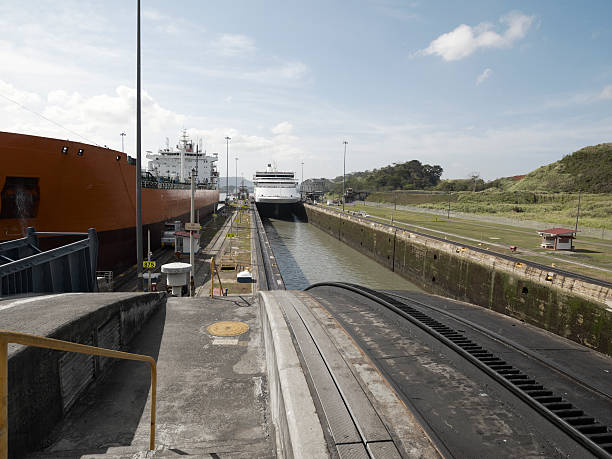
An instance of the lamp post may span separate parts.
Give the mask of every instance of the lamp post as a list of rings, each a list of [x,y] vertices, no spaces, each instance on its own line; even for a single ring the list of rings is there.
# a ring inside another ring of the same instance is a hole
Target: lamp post
[[[304,163],[302,160],[301,165],[301,175],[300,192],[300,196],[302,200],[303,198],[303,191],[304,173]]]
[[[346,141],[343,141],[344,147],[344,153],[343,170],[343,174],[342,203],[342,207],[344,213],[345,207],[345,172],[346,156],[346,152],[348,141],[344,140]]]
[[[235,157],[236,164],[235,162],[236,169],[235,184],[235,192],[237,198],[238,196],[238,185],[237,187],[238,179],[238,172],[237,174],[238,166],[238,157]]]
[[[136,140],[137,144],[136,148],[137,152],[136,165],[136,233],[137,267],[137,291],[143,291],[143,241],[142,228],[141,179],[142,181],[141,172],[141,57],[140,34],[140,0],[138,0],[137,5],[137,90],[137,113]]]
[[[577,211],[575,227],[575,231],[577,235],[578,227],[578,223],[580,212],[581,193],[581,190],[579,190],[578,200]]]
[[[229,140],[231,140],[232,139],[228,136],[225,137],[226,143],[226,200],[227,200],[229,192],[229,159],[228,161],[229,155],[228,157],[229,151]]]
[[[122,148],[122,152],[124,152],[124,137],[127,135],[123,132],[120,134],[121,138]]]

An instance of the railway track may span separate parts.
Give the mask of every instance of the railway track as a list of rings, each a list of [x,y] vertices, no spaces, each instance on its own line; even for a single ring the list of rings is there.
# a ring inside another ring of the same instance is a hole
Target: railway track
[[[566,399],[565,395],[549,389],[532,377],[503,358],[490,351],[481,344],[466,336],[464,330],[457,330],[443,323],[422,310],[423,303],[395,294],[377,291],[364,287],[347,283],[327,282],[310,285],[306,290],[310,290],[319,287],[333,287],[353,292],[382,306],[405,319],[483,372],[525,403],[530,408],[546,419],[567,436],[597,457],[604,458],[612,458],[612,430]],[[536,355],[528,349],[481,327],[462,318],[458,318],[464,324],[472,327],[518,352],[536,360],[542,365],[597,395],[605,403],[610,403],[610,394],[580,381],[579,375],[571,374],[558,368],[551,362]],[[440,310],[436,312],[450,314]]]

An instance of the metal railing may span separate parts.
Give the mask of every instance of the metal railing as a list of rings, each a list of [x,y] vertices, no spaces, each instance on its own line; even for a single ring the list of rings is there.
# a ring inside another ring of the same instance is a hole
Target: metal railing
[[[36,232],[33,227],[28,227],[24,238],[6,242],[0,244],[0,296],[30,293],[91,292],[97,290],[96,275],[98,248],[98,237],[95,229],[90,228],[87,233],[61,232]],[[38,246],[38,236],[58,236],[62,237],[81,236],[87,236],[85,239],[46,251],[41,251]]]
[[[156,403],[157,369],[156,362],[151,356],[135,354],[65,341],[12,331],[0,330],[0,458],[8,458],[8,344],[10,343],[62,351],[145,362],[151,365],[151,406],[150,439],[149,449],[154,451],[155,447]]]

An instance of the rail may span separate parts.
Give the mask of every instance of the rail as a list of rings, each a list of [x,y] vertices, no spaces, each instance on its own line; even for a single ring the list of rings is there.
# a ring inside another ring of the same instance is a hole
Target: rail
[[[404,318],[456,352],[511,392],[567,435],[599,458],[612,458],[612,433],[609,428],[573,405],[562,396],[554,393],[529,376],[467,337],[460,331],[455,330],[402,301],[397,300],[385,293],[354,284],[339,282],[323,282],[310,285],[306,291],[319,287],[334,287],[351,291],[376,302]]]
[[[27,293],[93,292],[97,290],[96,273],[98,250],[98,238],[95,228],[90,228],[87,233],[63,232],[36,232],[33,227],[28,227],[24,238],[6,242],[0,243],[0,296],[16,295]],[[43,252],[38,246],[38,236],[86,236],[86,238],[72,243]]]
[[[261,263],[257,263],[263,267],[263,273],[259,272],[258,277],[261,277],[261,273],[265,275],[265,280],[258,283],[259,288],[263,290],[285,290],[285,285],[266,234],[264,226],[256,207],[253,206],[255,229],[257,236],[255,240],[257,251],[261,258]]]
[[[151,407],[150,440],[149,449],[154,451],[155,447],[156,403],[157,369],[155,360],[151,356],[130,353],[80,344],[19,332],[0,330],[0,458],[8,458],[8,344],[10,343],[62,351],[145,362],[151,365]]]

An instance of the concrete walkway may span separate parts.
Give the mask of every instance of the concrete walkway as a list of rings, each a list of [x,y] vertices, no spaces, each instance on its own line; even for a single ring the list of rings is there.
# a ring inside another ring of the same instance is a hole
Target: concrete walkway
[[[190,455],[200,457],[239,458],[261,458],[276,457],[274,434],[270,419],[264,347],[258,307],[241,298],[169,298],[167,304],[146,325],[130,347],[130,351],[152,355],[158,359],[157,451],[148,453],[150,413],[149,370],[145,365],[127,361],[117,362],[114,371],[77,404],[52,436],[53,442],[46,450],[31,457],[158,457]],[[218,321],[240,321],[250,326],[246,333],[233,337],[214,337],[205,328]]]

